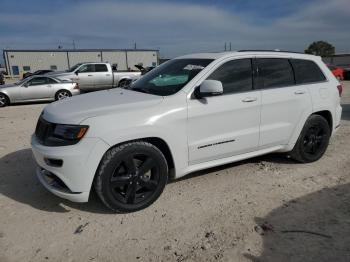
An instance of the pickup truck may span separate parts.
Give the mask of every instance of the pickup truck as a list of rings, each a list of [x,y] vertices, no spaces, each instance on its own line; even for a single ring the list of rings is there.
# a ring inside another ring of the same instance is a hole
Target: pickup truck
[[[78,83],[81,91],[91,91],[107,89],[129,85],[133,81],[137,80],[141,76],[141,72],[121,71],[114,71],[112,67],[109,63],[79,63],[67,70],[68,71],[48,73],[51,76],[57,78],[61,80],[65,80],[72,81]]]

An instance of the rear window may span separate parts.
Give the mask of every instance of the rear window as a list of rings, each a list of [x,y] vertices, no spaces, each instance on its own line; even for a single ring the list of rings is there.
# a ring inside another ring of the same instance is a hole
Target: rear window
[[[326,80],[325,76],[324,75],[321,70],[315,62],[308,60],[294,59],[290,60],[294,69],[296,81],[296,84],[304,84],[308,83],[321,82]]]
[[[108,72],[107,66],[104,64],[95,64],[95,71],[98,72]]]
[[[257,58],[259,81],[258,87],[263,88],[269,88],[289,86],[294,85],[294,79],[293,70],[290,63],[289,63],[288,59],[272,58]]]

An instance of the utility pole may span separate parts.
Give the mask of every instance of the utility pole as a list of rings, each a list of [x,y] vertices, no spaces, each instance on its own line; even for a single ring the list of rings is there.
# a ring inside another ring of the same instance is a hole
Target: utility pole
[[[226,52],[227,50],[227,48],[226,43],[225,41],[224,48]]]
[[[134,49],[136,50],[137,49],[137,45],[135,40],[134,45]]]
[[[229,50],[232,51],[231,45],[231,41],[229,44]]]
[[[72,43],[74,51],[76,48],[75,42],[73,38]]]

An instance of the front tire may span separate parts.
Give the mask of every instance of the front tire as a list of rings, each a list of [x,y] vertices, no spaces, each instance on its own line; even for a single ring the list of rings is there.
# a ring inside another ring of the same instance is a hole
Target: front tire
[[[168,176],[168,166],[165,158],[161,151],[156,147],[149,143],[140,141],[123,144],[113,148],[106,152],[97,171],[94,183],[95,189],[100,198],[105,205],[112,210],[118,212],[132,212],[144,209],[156,201],[163,191],[167,182]]]
[[[0,93],[0,107],[4,107],[8,106],[10,102],[8,97],[4,94]]]
[[[300,162],[304,163],[308,163],[313,162],[318,160],[322,157],[326,150],[328,146],[331,133],[330,127],[327,121],[324,117],[317,115],[311,115],[307,121],[293,149],[290,154],[292,158]]]

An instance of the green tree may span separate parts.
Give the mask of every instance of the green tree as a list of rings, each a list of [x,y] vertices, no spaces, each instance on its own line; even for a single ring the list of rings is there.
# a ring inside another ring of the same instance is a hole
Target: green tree
[[[305,53],[324,57],[326,56],[330,56],[335,54],[335,47],[331,44],[327,42],[323,41],[316,41],[318,42],[314,42],[311,44],[309,46],[305,51]]]

